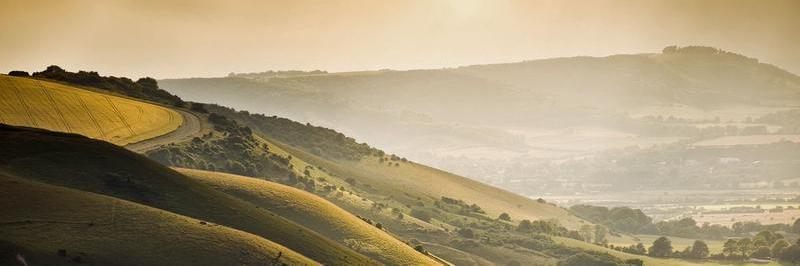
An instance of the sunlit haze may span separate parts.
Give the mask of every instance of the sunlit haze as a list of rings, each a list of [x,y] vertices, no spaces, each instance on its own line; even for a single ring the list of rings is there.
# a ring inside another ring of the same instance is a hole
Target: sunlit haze
[[[18,1],[2,0],[0,12],[0,72],[15,69],[41,69],[48,65],[57,64],[68,69],[102,69],[105,74],[165,78],[204,76],[221,76],[231,72],[253,72],[269,70],[309,70],[320,69],[334,72],[359,70],[435,68],[577,55],[604,56],[613,54],[655,52],[668,45],[707,45],[749,55],[798,73],[800,69],[800,50],[795,47],[800,41],[800,1],[521,1],[509,0],[365,1],[352,0],[332,1]]]

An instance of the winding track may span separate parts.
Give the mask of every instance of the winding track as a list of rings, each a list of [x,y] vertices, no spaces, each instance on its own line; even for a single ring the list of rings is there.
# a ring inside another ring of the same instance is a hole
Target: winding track
[[[166,144],[185,141],[194,137],[202,135],[203,126],[200,118],[194,114],[186,111],[172,108],[174,109],[170,109],[181,114],[183,122],[177,129],[164,135],[159,136],[138,142],[125,145],[124,148],[138,153],[142,153]]]

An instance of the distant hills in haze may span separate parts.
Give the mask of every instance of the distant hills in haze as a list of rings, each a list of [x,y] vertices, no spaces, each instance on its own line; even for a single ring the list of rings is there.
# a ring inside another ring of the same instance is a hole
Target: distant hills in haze
[[[162,88],[189,100],[215,103],[257,113],[272,114],[337,129],[356,139],[415,160],[489,182],[511,169],[495,167],[499,159],[525,162],[535,158],[559,158],[603,150],[599,143],[608,143],[613,148],[642,143],[639,139],[631,140],[632,136],[689,137],[683,125],[678,129],[667,129],[641,117],[647,116],[693,120],[714,120],[719,110],[747,106],[741,110],[789,108],[800,105],[800,76],[746,56],[710,47],[694,46],[681,47],[670,46],[657,53],[615,55],[604,57],[576,57],[535,60],[503,64],[477,65],[443,69],[396,71],[387,70],[340,73],[309,72],[280,75],[276,72],[253,73],[217,78],[161,79]],[[761,113],[755,112],[736,117],[722,116],[723,122],[744,120],[746,115],[756,119]],[[555,137],[575,136],[576,140]],[[566,147],[570,143],[580,147]]]

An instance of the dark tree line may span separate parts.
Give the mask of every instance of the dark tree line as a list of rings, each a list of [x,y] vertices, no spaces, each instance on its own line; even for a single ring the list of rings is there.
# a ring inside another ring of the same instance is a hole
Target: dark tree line
[[[180,98],[162,89],[160,89],[156,80],[148,77],[141,78],[135,81],[125,77],[101,76],[96,72],[89,71],[70,72],[54,65],[41,72],[33,72],[32,77],[41,78],[64,82],[72,84],[97,88],[128,96],[152,101],[175,106],[185,106],[185,102]],[[22,75],[23,71],[11,71],[18,75]]]

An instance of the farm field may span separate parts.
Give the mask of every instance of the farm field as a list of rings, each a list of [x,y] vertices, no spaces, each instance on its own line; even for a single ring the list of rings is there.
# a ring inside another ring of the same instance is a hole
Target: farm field
[[[700,225],[704,223],[717,224],[728,226],[730,226],[734,223],[740,221],[756,221],[762,224],[776,224],[781,223],[788,224],[792,224],[796,219],[800,217],[800,210],[796,209],[784,210],[781,212],[772,212],[766,211],[762,213],[732,213],[706,214],[694,215],[692,218]]]
[[[693,144],[693,146],[709,147],[710,146],[720,146],[743,145],[755,145],[775,143],[783,141],[800,142],[800,135],[752,135],[748,136],[727,136],[698,142]]]
[[[134,143],[171,132],[178,128],[183,122],[180,114],[169,109],[152,104],[86,90],[56,83],[27,78],[0,75],[0,123],[19,126],[36,127],[56,131],[80,134],[88,137],[107,141],[119,145]]]
[[[630,238],[626,238],[612,239],[611,244],[618,246],[627,246],[634,245],[637,243],[641,243],[648,247],[660,236],[656,235],[634,235]],[[672,245],[675,250],[682,250],[687,247],[692,246],[695,240],[696,239],[692,239],[677,237],[669,236],[668,238],[672,241]],[[702,240],[708,245],[710,253],[721,253],[724,241],[716,240]]]
[[[668,266],[699,265],[706,265],[710,266],[717,265],[781,265],[780,263],[772,261],[768,263],[735,263],[712,261],[693,261],[670,258],[667,259],[663,258],[655,258],[646,256],[631,254],[614,250],[613,250],[585,242],[563,237],[553,237],[555,241],[565,245],[570,246],[607,253],[622,259],[641,259],[644,263],[644,265],[653,266]],[[710,243],[709,246],[713,249]]]

